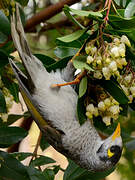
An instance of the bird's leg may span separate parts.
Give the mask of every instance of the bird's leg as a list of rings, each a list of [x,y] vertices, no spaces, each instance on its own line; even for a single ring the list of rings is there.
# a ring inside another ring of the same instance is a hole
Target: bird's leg
[[[79,84],[81,79],[86,75],[86,71],[84,70],[83,72],[78,75],[77,76],[73,81],[65,83],[59,84],[52,84],[51,87],[52,88],[64,86],[71,85]]]

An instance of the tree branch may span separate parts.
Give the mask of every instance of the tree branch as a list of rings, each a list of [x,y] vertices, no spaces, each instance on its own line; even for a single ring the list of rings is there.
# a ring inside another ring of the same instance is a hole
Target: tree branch
[[[46,8],[33,16],[33,17],[27,20],[25,27],[25,31],[27,32],[33,28],[40,23],[45,21],[46,20],[50,19],[52,17],[62,11],[62,10],[64,6],[65,5],[69,5],[69,6],[76,3],[80,1],[81,0],[63,0],[59,2]]]

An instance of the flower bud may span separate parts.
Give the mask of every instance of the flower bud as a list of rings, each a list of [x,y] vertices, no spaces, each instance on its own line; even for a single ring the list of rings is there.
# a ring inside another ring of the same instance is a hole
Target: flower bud
[[[122,35],[121,40],[121,42],[125,44],[129,47],[131,47],[131,44],[128,38],[126,37],[128,36]]]
[[[118,114],[120,112],[119,105],[114,105],[110,107],[109,110],[113,115]]]
[[[111,101],[110,98],[106,98],[104,101],[104,105],[105,104],[107,108],[111,105]]]
[[[94,61],[94,58],[92,56],[88,56],[87,59],[87,63],[90,64]]]
[[[130,87],[130,90],[134,98],[135,96],[135,86],[131,86],[133,87]]]
[[[117,46],[115,46],[111,49],[110,53],[111,52],[112,57],[116,57],[115,58],[119,57],[119,50]]]
[[[90,119],[94,118],[93,117],[93,116],[90,112],[86,112],[86,116]]]
[[[93,104],[89,104],[86,108],[86,111],[91,112],[93,114],[95,109]]]
[[[106,80],[109,80],[111,76],[111,75],[110,71],[108,67],[104,67],[103,69],[102,67],[102,71],[104,76]]]
[[[93,77],[94,75],[94,78],[98,79],[102,79],[102,73],[99,71],[97,70],[95,71]]]
[[[112,61],[109,65],[110,70],[114,72],[117,70],[117,65],[115,61]]]
[[[105,105],[103,101],[100,101],[98,104],[98,109],[101,111],[105,111],[106,109]]]
[[[103,121],[106,125],[107,126],[111,125],[111,117],[107,116],[105,116],[104,118],[103,116]]]

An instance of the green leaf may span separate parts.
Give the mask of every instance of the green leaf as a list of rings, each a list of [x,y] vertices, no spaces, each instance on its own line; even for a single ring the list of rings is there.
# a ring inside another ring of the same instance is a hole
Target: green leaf
[[[18,2],[23,6],[26,6],[27,5],[29,0],[15,0]]]
[[[16,103],[19,103],[19,85],[16,83],[10,83],[9,86],[10,93],[12,94]]]
[[[26,169],[29,177],[29,180],[45,180],[45,178],[42,172],[37,169],[30,166],[28,167],[27,165]],[[18,178],[18,180],[19,180],[19,179]]]
[[[79,48],[80,49],[82,45],[82,42],[79,40],[81,39],[70,42],[66,43],[68,42],[59,41],[61,40],[56,39],[56,45],[60,47],[64,47],[75,48]]]
[[[49,147],[50,145],[46,140],[44,136],[43,134],[40,142],[40,146],[42,150],[43,151]]]
[[[31,162],[31,166],[41,166],[46,164],[55,163],[56,161],[51,158],[44,156],[39,156],[41,157],[37,158]]]
[[[0,32],[0,44],[6,42],[6,41],[8,38],[4,33]]]
[[[1,177],[6,178],[12,180],[29,180],[26,169],[26,167],[17,160],[16,159],[12,157],[13,156],[5,152],[1,151],[0,152],[0,165],[1,163],[0,170],[0,176],[3,176]]]
[[[6,113],[7,111],[6,107],[6,103],[5,98],[0,88],[0,113]]]
[[[4,148],[16,143],[20,141],[25,137],[26,137],[28,133],[22,128],[16,127],[0,127],[0,147]]]
[[[87,77],[83,77],[79,85],[79,98],[80,98],[86,93],[87,89]]]
[[[33,54],[44,64],[45,68],[46,66],[50,66],[52,64],[56,62],[55,60],[48,56],[41,54]]]
[[[0,26],[0,30],[3,34],[8,35],[12,34],[11,33],[10,28],[10,23],[8,19],[2,11],[0,9],[0,24],[1,22]]]
[[[15,152],[10,154],[15,158],[20,161],[22,161],[28,157],[30,156],[34,156],[33,155],[32,153],[18,152]]]
[[[0,49],[0,70],[2,68],[9,63],[7,54],[5,53],[6,52]]]
[[[126,95],[125,95],[123,91],[114,81],[110,80],[100,80],[99,83],[113,98],[121,104],[127,104],[129,100],[128,99]]]
[[[73,56],[78,52],[79,48],[65,47],[59,46],[61,47],[57,47],[54,52],[57,57],[60,58],[64,58],[69,56]]]
[[[121,15],[122,16],[114,15],[110,14],[109,17],[109,22],[114,29],[120,30],[121,28],[121,30],[125,29],[129,30],[127,29],[135,29],[135,17],[129,18],[125,18]],[[124,10],[118,10],[118,13],[123,14],[124,14]]]
[[[125,10],[124,16],[127,18],[129,18],[133,16],[135,12],[135,1],[134,0],[130,0],[132,1],[130,2],[129,3]]]
[[[134,151],[135,149],[135,139],[130,141],[126,143],[125,144],[125,145],[129,152],[130,151]]]
[[[78,98],[77,107],[77,115],[80,125],[82,125],[87,119],[85,115],[86,111],[86,107],[84,105],[84,97],[80,97],[82,98]]]
[[[45,180],[54,180],[55,176],[54,171],[52,169],[48,169],[46,168],[43,172],[44,177],[45,175]]]
[[[73,60],[73,64],[76,69],[82,69],[80,70],[86,69],[90,71],[95,71],[90,67],[91,66],[86,63],[86,58],[88,57],[84,56],[78,56]]]
[[[76,15],[85,17],[83,16],[88,17],[92,18],[93,16],[93,18],[96,17],[102,18],[103,16],[101,12],[87,11],[74,9],[70,8],[67,6],[65,6],[64,9],[67,8],[65,9],[75,14]]]
[[[84,29],[82,30],[75,31],[74,33],[58,38],[56,39],[63,42],[68,42],[66,43],[71,42],[78,39],[85,33],[86,29]]]
[[[9,114],[8,117],[7,122],[4,123],[8,126],[12,124],[21,118],[25,116],[24,115],[14,114]]]
[[[49,66],[46,66],[47,71],[49,72],[53,70],[60,69],[64,69],[62,68],[66,67],[67,64],[72,57],[69,56],[69,57],[64,58],[60,60]]]
[[[69,160],[69,164],[64,174],[64,176],[63,180],[84,180],[82,179],[87,180],[100,180],[104,178],[114,171],[115,168],[109,170],[104,172],[91,172],[81,168],[73,162],[74,161]]]

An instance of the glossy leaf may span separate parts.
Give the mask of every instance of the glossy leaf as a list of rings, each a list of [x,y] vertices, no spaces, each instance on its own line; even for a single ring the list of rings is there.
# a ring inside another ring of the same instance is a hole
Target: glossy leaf
[[[7,41],[8,38],[4,33],[0,32],[0,44],[1,44]]]
[[[72,57],[69,56],[69,57],[64,58],[58,61],[57,61],[49,66],[46,66],[47,71],[49,72],[53,70],[60,69],[64,69],[62,68],[66,67],[67,64]]]
[[[101,172],[91,172],[81,168],[73,162],[74,161],[69,160],[69,164],[64,174],[64,179],[62,180],[83,180],[81,179],[90,180],[94,179],[96,180],[100,180],[104,178],[108,175],[113,172],[115,168],[111,169],[107,171]]]
[[[87,89],[87,77],[83,77],[79,85],[79,98],[80,98],[86,93]]]
[[[7,111],[6,107],[6,103],[5,98],[0,88],[0,113],[6,113]]]
[[[125,95],[123,91],[114,81],[110,80],[100,80],[99,83],[113,98],[121,104],[127,104],[129,100],[128,99],[126,95]]]
[[[58,38],[57,39],[57,40],[68,43],[69,42],[71,42],[78,39],[83,35],[86,30],[84,29],[85,30],[80,30],[74,32],[74,33]]]
[[[29,180],[45,180],[45,178],[42,172],[37,169],[30,166],[27,166],[26,168],[28,176],[29,176]]]
[[[8,62],[8,57],[6,53],[2,50],[0,48],[0,69],[3,68],[7,63],[8,65],[9,60]]]
[[[52,169],[48,169],[46,168],[43,172],[44,177],[45,175],[45,180],[54,180],[55,176],[54,171]]]
[[[52,64],[56,62],[54,59],[48,56],[41,54],[33,54],[44,64],[45,68],[46,66],[50,66]]]
[[[31,166],[41,166],[46,164],[55,163],[56,161],[51,158],[44,156],[39,156],[41,157],[37,158],[31,162]]]
[[[64,9],[67,8],[65,9],[75,14],[76,15],[81,16],[85,17],[83,16],[88,17],[92,17],[90,18],[94,17],[98,17],[102,18],[103,16],[101,12],[97,12],[89,11],[79,10],[70,8],[67,6],[65,6]]]
[[[129,152],[130,151],[134,151],[135,149],[135,139],[133,140],[132,140],[126,143],[125,145]]]
[[[0,147],[4,147],[2,148],[8,147],[8,146],[16,143],[20,141],[25,137],[26,137],[28,133],[22,128],[16,127],[0,127]]]
[[[121,30],[128,29],[134,29],[135,27],[135,17],[129,18],[130,19],[126,18],[125,18],[121,16],[115,15],[111,15],[110,13],[109,17],[109,21],[112,27],[115,29],[115,28],[119,30],[120,28]],[[124,12],[124,10],[121,10],[121,11],[118,12],[121,13],[123,14]]]
[[[57,47],[54,52],[57,57],[60,58],[64,58],[69,56],[73,56],[78,52],[79,48],[65,47],[59,46],[61,47]]]
[[[28,157],[32,156],[34,154],[31,153],[19,152],[15,152],[10,154],[15,158],[20,161],[22,161]]]
[[[131,3],[130,1],[125,10],[124,16],[127,18],[129,18],[133,16],[135,12],[135,1],[133,0],[131,0]]]
[[[10,23],[8,19],[2,11],[0,9],[0,30],[3,34],[8,35],[10,35]]]
[[[21,118],[25,116],[24,115],[14,114],[9,114],[8,117],[7,122],[4,123],[7,125],[7,126],[12,124]]]
[[[16,103],[20,102],[19,101],[19,85],[16,83],[10,83],[9,86],[10,93],[12,94]]]
[[[94,70],[90,67],[91,66],[86,63],[86,58],[88,57],[84,56],[78,56],[73,60],[73,64],[76,69],[83,69],[81,70],[86,69],[90,71],[92,71]]]
[[[81,126],[87,119],[86,116],[85,117],[86,109],[84,105],[84,98],[82,97],[80,98],[78,98],[77,107],[77,114],[78,120]]]
[[[40,143],[40,146],[42,150],[43,151],[49,147],[50,145],[46,140],[44,136],[45,135],[42,135]]]
[[[26,167],[17,160],[16,159],[12,157],[13,156],[5,152],[1,151],[0,152],[0,165],[1,163],[0,170],[0,176],[3,176],[1,177],[6,178],[12,180],[31,180],[28,177],[26,169]]]
[[[15,0],[18,2],[23,6],[26,6],[27,5],[29,0]]]

